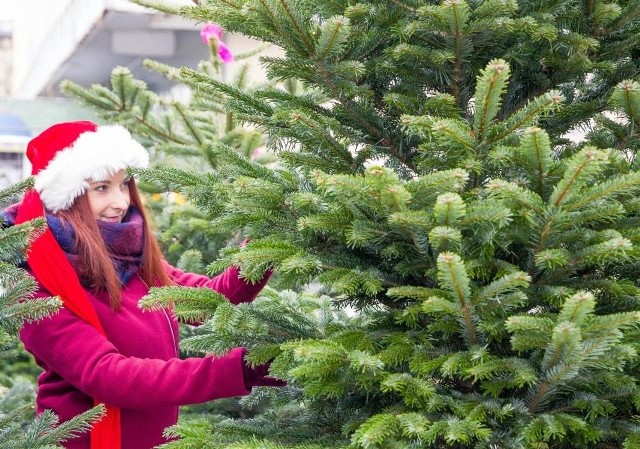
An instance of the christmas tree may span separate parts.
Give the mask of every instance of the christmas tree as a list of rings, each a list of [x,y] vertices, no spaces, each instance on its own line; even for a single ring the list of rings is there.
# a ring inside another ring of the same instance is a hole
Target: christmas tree
[[[58,298],[33,300],[29,299],[36,288],[35,281],[20,267],[24,262],[24,255],[30,241],[38,236],[44,227],[44,223],[37,220],[14,226],[7,226],[0,216],[0,360],[2,364],[0,371],[0,447],[8,449],[45,449],[61,447],[59,443],[89,429],[92,423],[98,421],[103,415],[104,411],[101,405],[60,425],[56,416],[49,411],[45,411],[34,419],[33,415],[35,392],[33,384],[26,379],[11,376],[7,369],[11,367],[12,359],[18,351],[16,343],[17,332],[25,320],[37,320],[56,312],[61,305]],[[32,186],[32,179],[27,180],[0,191],[0,210],[14,200],[26,188]]]
[[[640,177],[637,158],[640,118],[640,1],[394,0],[390,1],[210,0],[179,11],[198,22],[216,21],[226,29],[281,47],[283,54],[260,59],[272,84],[250,89],[224,82],[207,71],[184,68],[170,72],[197,92],[197,101],[183,108],[192,112],[220,102],[236,122],[261,131],[279,160],[273,167],[258,164],[218,137],[186,143],[176,150],[202,151],[216,162],[206,173],[163,167],[139,173],[149,183],[181,193],[208,216],[209,226],[217,232],[243,232],[250,240],[246,247],[231,246],[206,268],[210,274],[234,263],[248,280],[257,280],[268,267],[276,270],[280,291],[269,289],[254,303],[234,307],[218,296],[187,289],[159,289],[143,300],[142,307],[172,306],[180,317],[204,319],[203,333],[184,342],[189,349],[218,353],[240,344],[251,348],[250,359],[256,363],[273,360],[272,373],[289,381],[286,389],[256,390],[245,402],[271,401],[267,413],[251,420],[208,419],[182,423],[169,431],[183,438],[167,447],[290,448],[640,448],[638,339],[639,335]],[[143,135],[144,129],[129,120],[130,110],[147,111],[147,91],[130,79],[122,88],[65,89]],[[188,126],[194,136],[209,123],[195,120],[167,122],[169,128]],[[290,92],[276,84],[295,81],[304,89]],[[318,295],[303,292],[312,283],[322,286]],[[149,133],[159,143],[164,135]]]

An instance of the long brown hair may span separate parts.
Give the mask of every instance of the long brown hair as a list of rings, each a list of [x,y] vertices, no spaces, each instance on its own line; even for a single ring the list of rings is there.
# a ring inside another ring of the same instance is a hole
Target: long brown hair
[[[83,286],[93,293],[104,291],[108,293],[112,310],[118,310],[120,306],[122,286],[111,258],[90,208],[88,197],[86,193],[78,197],[69,209],[59,212],[58,215],[63,222],[68,222],[73,228],[75,232],[75,240],[78,259],[76,266],[76,272]],[[162,266],[162,254],[158,243],[152,231],[138,190],[132,177],[129,183],[130,205],[138,208],[143,218],[143,237],[144,241],[141,264],[138,274],[148,286],[163,286],[172,284]]]

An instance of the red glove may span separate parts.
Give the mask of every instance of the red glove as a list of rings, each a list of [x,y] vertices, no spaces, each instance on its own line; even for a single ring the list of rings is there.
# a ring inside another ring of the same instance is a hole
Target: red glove
[[[243,357],[243,377],[246,388],[250,390],[255,386],[282,387],[287,385],[286,381],[273,377],[268,377],[271,361],[254,367],[249,366],[249,365]]]

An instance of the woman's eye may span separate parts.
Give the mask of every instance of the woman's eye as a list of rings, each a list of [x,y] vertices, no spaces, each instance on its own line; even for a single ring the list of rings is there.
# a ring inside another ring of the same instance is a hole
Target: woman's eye
[[[128,190],[130,185],[130,181],[128,180],[121,184],[121,189],[124,190]]]
[[[104,192],[106,189],[107,188],[106,185],[98,185],[93,189],[99,192]]]

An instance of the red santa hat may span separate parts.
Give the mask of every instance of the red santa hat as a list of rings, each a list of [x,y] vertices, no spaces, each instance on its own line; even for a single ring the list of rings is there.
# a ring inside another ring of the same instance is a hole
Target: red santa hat
[[[78,197],[86,191],[89,185],[87,180],[101,181],[118,171],[127,167],[147,168],[149,161],[148,154],[142,145],[133,139],[130,133],[123,127],[119,125],[100,126],[90,121],[78,121],[61,123],[51,126],[29,142],[27,149],[27,156],[32,165],[32,172],[35,182],[35,190],[39,193],[45,208],[54,213],[69,208]]]

